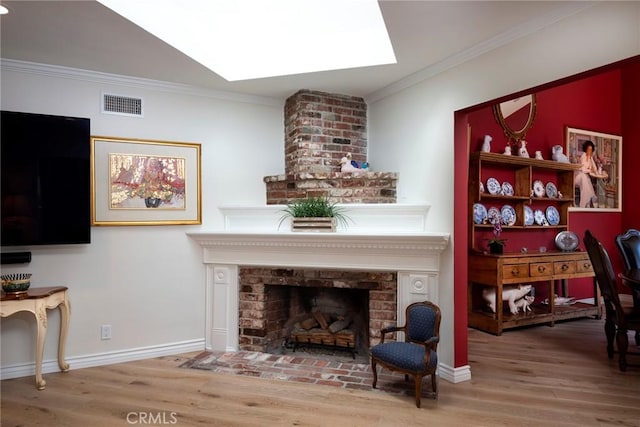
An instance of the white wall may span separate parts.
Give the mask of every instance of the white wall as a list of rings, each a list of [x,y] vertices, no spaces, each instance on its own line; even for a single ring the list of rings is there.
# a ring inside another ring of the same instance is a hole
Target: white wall
[[[454,112],[515,92],[640,54],[640,2],[601,3],[532,35],[523,38],[432,77],[406,89],[386,97],[374,94],[376,101],[369,104],[369,162],[374,167],[400,171],[398,194],[400,203],[424,201],[431,205],[426,230],[451,233],[453,242],[442,255],[443,264],[440,279],[439,299],[443,314],[439,352],[440,359],[447,365],[454,366],[453,330],[454,320],[453,282],[454,274],[453,249],[456,240],[453,232],[454,136]],[[454,309],[466,311],[466,305]],[[466,245],[466,238],[460,243]]]
[[[155,354],[173,347],[204,349],[205,307],[205,269],[202,263],[202,248],[184,234],[189,231],[223,229],[223,219],[217,207],[224,204],[265,204],[265,187],[262,177],[284,172],[283,104],[270,99],[252,98],[245,102],[218,99],[211,93],[188,95],[172,86],[131,79],[120,79],[50,67],[3,62],[1,108],[7,110],[90,117],[92,135],[202,143],[202,226],[175,226],[93,227],[91,245],[32,247],[33,259],[29,265],[2,265],[2,272],[32,272],[32,286],[65,285],[69,287],[72,312],[67,347],[67,358],[72,368],[102,363],[135,349],[144,354]],[[34,360],[35,323],[27,312],[1,320],[2,368],[32,364]],[[100,99],[103,92],[144,98],[144,119],[100,114]],[[55,360],[59,314],[51,310],[44,361]],[[100,327],[103,323],[112,325],[113,339],[100,341]]]
[[[187,231],[221,229],[223,225],[218,206],[265,204],[263,176],[283,173],[283,106],[271,100],[254,99],[243,102],[217,98],[208,93],[188,94],[171,88],[127,79],[91,78],[56,72],[20,72],[3,64],[1,109],[90,117],[94,135],[196,142],[202,143],[203,226],[94,227],[90,246],[33,248],[33,262],[26,266],[3,266],[3,271],[32,271],[34,286],[65,284],[71,289],[72,313],[67,352],[72,369],[90,364],[91,356],[96,354],[95,364],[110,360],[111,355],[142,349],[167,348],[180,343],[204,345],[204,270],[199,246],[184,236]],[[601,3],[542,31],[432,77],[411,87],[369,103],[369,160],[375,170],[399,171],[399,202],[431,204],[427,230],[453,234],[453,111],[640,53],[640,3]],[[33,322],[24,314],[1,321],[2,369],[34,361]],[[440,300],[444,315],[440,351],[443,362],[453,367],[453,249],[451,244],[442,257]],[[104,91],[145,98],[145,118],[137,119],[99,114],[100,93]],[[54,360],[58,315],[52,313],[44,361]],[[113,340],[100,341],[100,324],[113,324]]]

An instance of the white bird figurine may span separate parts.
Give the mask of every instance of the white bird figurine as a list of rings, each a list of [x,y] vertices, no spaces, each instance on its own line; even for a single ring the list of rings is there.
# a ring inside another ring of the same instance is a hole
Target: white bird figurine
[[[491,146],[490,144],[492,140],[492,137],[489,135],[485,135],[483,144],[481,150],[483,152],[491,152]]]
[[[520,157],[524,157],[528,158],[530,157],[526,147],[527,143],[525,140],[521,140],[519,149],[518,154]]]
[[[347,155],[343,157],[340,161],[341,168],[341,172],[355,172],[360,170],[352,165],[351,160],[351,153],[347,153]]]

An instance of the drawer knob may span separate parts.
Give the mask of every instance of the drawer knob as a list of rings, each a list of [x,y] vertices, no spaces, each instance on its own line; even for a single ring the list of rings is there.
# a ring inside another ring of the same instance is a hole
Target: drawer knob
[[[513,269],[512,271],[512,275],[515,276],[519,276],[519,269],[515,268],[517,269]]]
[[[538,272],[542,273],[543,272],[547,269],[546,268],[545,266],[538,266]]]
[[[563,270],[561,271],[565,271],[570,267],[567,264],[563,264],[561,268]]]
[[[591,264],[589,262],[585,262],[583,265],[584,268],[587,269],[591,268]]]

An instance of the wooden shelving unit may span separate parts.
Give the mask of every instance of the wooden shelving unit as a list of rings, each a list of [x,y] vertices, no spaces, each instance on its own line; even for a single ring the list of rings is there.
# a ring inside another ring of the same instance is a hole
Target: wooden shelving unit
[[[554,251],[543,253],[491,255],[479,249],[476,240],[476,233],[493,229],[492,224],[475,224],[473,218],[473,207],[475,203],[511,204],[517,213],[515,225],[503,226],[504,238],[512,231],[531,232],[531,247],[537,247],[536,231],[553,229],[559,232],[568,229],[568,210],[574,201],[574,173],[576,165],[493,153],[475,152],[470,155],[469,176],[469,244],[470,252],[468,266],[468,318],[469,326],[499,335],[506,329],[528,325],[545,323],[551,325],[557,320],[591,316],[600,317],[599,293],[594,280],[594,304],[577,303],[566,306],[555,306],[551,304],[543,304],[537,299],[531,307],[532,311],[515,315],[510,313],[506,304],[501,304],[504,285],[532,284],[538,287],[545,286],[549,296],[554,296],[556,281],[562,281],[567,289],[569,279],[595,276],[587,252],[568,252]],[[555,205],[561,217],[558,225],[524,225],[525,205],[533,208]],[[486,176],[494,173],[500,173],[509,177],[514,189],[514,196],[494,195],[480,191],[480,184]],[[532,194],[533,181],[551,176],[562,196],[557,198],[537,197]],[[488,287],[495,289],[496,298],[499,302],[495,313],[490,310],[481,293]]]

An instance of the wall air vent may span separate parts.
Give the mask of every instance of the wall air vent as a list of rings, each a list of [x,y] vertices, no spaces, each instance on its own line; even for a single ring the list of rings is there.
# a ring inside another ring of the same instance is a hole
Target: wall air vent
[[[112,94],[103,93],[102,104],[102,112],[106,114],[113,114],[137,117],[143,117],[142,99],[138,98]]]

